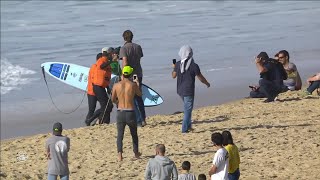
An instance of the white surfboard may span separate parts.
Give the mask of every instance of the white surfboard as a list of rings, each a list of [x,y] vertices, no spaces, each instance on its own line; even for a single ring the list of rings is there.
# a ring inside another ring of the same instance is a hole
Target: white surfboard
[[[54,78],[60,81],[69,85],[85,91],[87,90],[87,84],[88,80],[89,68],[84,66],[69,63],[59,62],[46,62],[41,64],[41,66],[45,72]],[[159,105],[163,103],[163,100],[161,96],[155,91],[149,87],[143,84],[142,85],[142,98],[144,102],[145,107],[150,107]],[[110,88],[117,82],[119,81],[119,77],[115,75],[112,74],[110,82]]]

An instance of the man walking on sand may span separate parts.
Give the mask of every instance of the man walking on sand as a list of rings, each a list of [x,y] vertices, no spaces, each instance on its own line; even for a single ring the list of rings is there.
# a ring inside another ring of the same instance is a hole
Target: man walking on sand
[[[142,68],[140,62],[143,55],[142,49],[140,45],[132,42],[133,37],[133,33],[129,30],[127,30],[123,32],[123,38],[125,42],[125,43],[121,48],[119,54],[119,58],[123,60],[122,64],[122,68],[125,66],[130,66],[134,69],[133,74],[136,74],[138,78],[139,84],[140,91],[141,89],[143,74]],[[141,96],[137,96],[135,97],[135,101],[137,104],[137,109],[136,114],[138,125],[138,126],[142,126],[142,127],[146,125],[146,120],[145,122],[146,116],[143,100]]]
[[[47,139],[45,147],[46,149],[46,154],[48,161],[48,180],[56,180],[59,175],[61,180],[69,180],[68,156],[68,154],[70,147],[70,140],[67,136],[62,136],[62,124],[58,122],[53,125],[53,136]]]
[[[174,69],[172,73],[172,77],[175,78],[177,77],[177,92],[178,94],[182,99],[184,103],[184,115],[182,125],[182,133],[187,133],[191,130],[192,130],[191,120],[194,100],[195,86],[195,77],[197,76],[198,79],[209,88],[210,84],[206,79],[201,73],[199,66],[194,62],[193,56],[193,52],[190,46],[186,45],[185,45],[180,48],[179,55],[182,61],[178,61],[175,65],[174,63]]]
[[[112,99],[111,97],[113,103],[117,104],[118,109],[117,110],[117,145],[118,157],[119,161],[123,160],[122,152],[123,154],[123,138],[126,125],[128,125],[131,133],[133,145],[133,150],[135,158],[139,158],[141,154],[138,150],[138,144],[137,123],[135,118],[134,105],[134,96],[142,96],[141,92],[139,88],[139,82],[135,79],[133,83],[128,79],[132,76],[133,68],[129,66],[125,66],[122,71],[122,80],[114,85],[112,91]]]
[[[158,144],[156,147],[156,155],[155,157],[150,159],[146,167],[145,175],[145,179],[148,180],[178,180],[178,172],[175,163],[166,156],[165,155],[165,145],[163,144]]]

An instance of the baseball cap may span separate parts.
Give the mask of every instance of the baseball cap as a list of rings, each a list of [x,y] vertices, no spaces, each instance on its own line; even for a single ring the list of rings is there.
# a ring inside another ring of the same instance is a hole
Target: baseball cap
[[[103,47],[101,51],[103,52],[101,53],[105,52],[109,53],[114,51],[114,48],[112,47],[104,47],[104,49]]]
[[[53,126],[53,132],[62,132],[62,124],[60,122],[56,122]]]
[[[125,66],[122,71],[122,74],[125,75],[131,75],[133,71],[133,68],[130,66]]]

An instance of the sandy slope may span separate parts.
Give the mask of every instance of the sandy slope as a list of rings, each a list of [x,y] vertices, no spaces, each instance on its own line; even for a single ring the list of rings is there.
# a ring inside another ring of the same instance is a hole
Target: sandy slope
[[[192,163],[191,171],[197,175],[201,173],[207,174],[215,151],[211,146],[210,137],[212,132],[220,132],[227,129],[232,132],[236,145],[240,148],[241,164],[241,179],[317,179],[319,174],[320,160],[320,97],[300,98],[295,91],[280,95],[280,101],[266,104],[260,99],[245,99],[218,106],[205,107],[194,111],[193,115],[195,132],[187,134],[180,134],[182,114],[163,116],[159,115],[147,118],[148,126],[138,129],[140,150],[143,154],[141,159],[132,161],[133,154],[130,134],[127,127],[124,142],[124,162],[118,162],[116,156],[116,124],[65,130],[64,134],[71,138],[71,148],[69,156],[71,179],[109,179],[113,180],[120,179],[143,179],[145,167],[149,158],[154,155],[154,147],[156,143],[164,143],[167,148],[167,154],[179,167],[185,159]],[[44,147],[45,141],[50,135],[49,133],[20,139],[1,141],[1,176],[5,179],[46,179],[47,162],[44,155]],[[24,153],[27,159],[19,162],[16,157]]]

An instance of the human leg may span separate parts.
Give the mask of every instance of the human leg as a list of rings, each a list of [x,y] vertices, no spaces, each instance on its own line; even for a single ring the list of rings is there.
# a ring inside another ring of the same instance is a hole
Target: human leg
[[[191,130],[191,120],[193,107],[194,97],[192,96],[185,96],[183,97],[184,105],[184,115],[182,125],[182,133],[186,133],[190,128]]]
[[[313,91],[320,87],[320,80],[316,81],[312,81],[308,88],[307,87],[307,91],[311,94],[313,93]]]
[[[69,175],[60,175],[60,180],[69,180]]]
[[[138,143],[137,125],[135,118],[135,113],[133,112],[126,112],[126,123],[129,127],[132,138],[133,147],[133,151],[135,155],[138,155],[139,154]]]
[[[119,159],[120,161],[122,160],[123,144],[123,139],[126,123],[126,117],[124,112],[118,111],[117,114],[117,150],[119,155]]]
[[[259,89],[267,98],[266,102],[272,102],[276,96],[274,90],[274,85],[272,81],[264,80],[266,79],[262,79],[259,81],[260,89]]]
[[[90,125],[90,124],[92,120],[91,120],[93,116],[95,113],[95,111],[97,100],[96,96],[91,95],[87,94],[88,100],[88,109],[89,107],[88,113],[86,117],[86,118],[85,122],[87,126]]]
[[[141,115],[142,121],[142,123],[145,123],[146,116],[144,104],[142,97],[143,96],[137,96],[136,98],[138,105],[139,110]],[[141,91],[142,89],[142,77],[138,77],[138,80],[140,85],[141,86],[139,87]]]
[[[109,98],[105,89],[106,88],[104,88],[100,86],[93,85],[93,89],[98,101],[99,101],[101,108],[101,112],[99,116],[99,122],[102,123],[109,123],[110,121],[110,113],[108,113],[107,108],[108,103],[112,103],[109,99]]]
[[[48,178],[47,176],[48,180],[57,180],[57,175],[49,174],[48,174]]]

